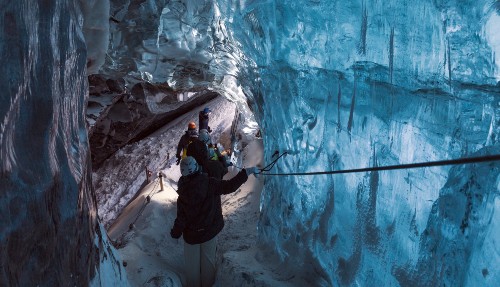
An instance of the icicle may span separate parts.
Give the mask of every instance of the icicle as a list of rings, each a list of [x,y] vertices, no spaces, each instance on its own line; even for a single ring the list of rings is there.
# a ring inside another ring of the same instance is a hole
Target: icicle
[[[391,30],[390,34],[389,49],[389,70],[390,82],[392,85],[393,81],[393,77],[394,51],[394,27],[392,27]]]
[[[363,2],[362,9],[362,15],[361,32],[360,39],[359,52],[361,55],[365,55],[366,53],[366,47],[367,27],[367,12],[365,4]]]
[[[493,108],[493,113],[492,115],[489,129],[486,142],[485,141],[485,146],[491,146],[495,144],[495,139],[494,130],[495,122],[496,114],[495,116],[495,111]]]
[[[351,134],[351,130],[353,125],[353,115],[355,102],[356,90],[356,81],[354,81],[353,95],[351,104],[349,117],[347,129],[348,129],[349,136]]]
[[[379,182],[379,175],[378,171],[374,171],[370,173],[370,190],[369,194],[366,227],[366,242],[369,247],[375,248],[379,243],[379,230],[376,223],[377,201],[377,197]],[[373,144],[373,167],[378,166],[376,155],[376,150]]]
[[[341,98],[341,87],[340,82],[339,80],[338,87],[338,115],[337,126],[337,130],[340,134],[341,130],[341,123],[340,116]]]
[[[452,90],[452,75],[451,58],[451,53],[450,42],[449,37],[447,41],[447,45],[448,67],[448,71],[449,83],[450,93]]]

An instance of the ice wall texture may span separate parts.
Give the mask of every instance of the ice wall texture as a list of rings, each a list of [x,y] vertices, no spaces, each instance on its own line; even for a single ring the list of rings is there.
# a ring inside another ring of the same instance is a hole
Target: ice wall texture
[[[235,84],[240,78],[241,70],[247,70],[249,60],[241,50],[226,26],[226,15],[222,15],[218,5],[210,0],[188,0],[178,1],[156,0],[111,0],[111,10],[109,57],[102,70],[104,73],[122,77],[131,82],[142,80],[153,82],[167,82],[169,86],[178,91],[187,90],[194,91],[208,89],[216,91],[235,101],[243,101],[245,97],[240,88],[248,85]]]
[[[248,57],[255,61],[260,80],[247,96],[256,103],[254,110],[261,119],[267,156],[278,150],[290,154],[278,164],[278,172],[318,171],[427,161],[498,152],[499,89],[496,85],[494,54],[484,32],[487,21],[496,11],[492,1],[445,2],[441,1],[263,1],[238,2],[220,4],[221,15],[227,15],[229,29]],[[259,229],[261,243],[275,251],[291,270],[307,271],[312,285],[434,286],[441,285],[491,285],[500,278],[498,246],[495,239],[500,232],[491,219],[498,217],[499,171],[498,162],[470,166],[433,168],[338,176],[292,177],[266,178]]]
[[[0,21],[2,28],[0,33],[1,69],[0,88],[2,92],[0,99],[0,173],[0,211],[0,286],[88,286],[92,283],[96,286],[103,282],[117,286],[121,286],[126,277],[119,275],[121,266],[112,255],[112,248],[102,232],[96,218],[96,207],[90,179],[90,163],[84,113],[88,87],[86,73],[86,50],[82,32],[82,18],[77,1],[3,1],[1,5]],[[107,271],[109,277],[99,276],[102,268]]]
[[[109,44],[109,22],[110,4],[109,0],[79,0],[82,14],[84,15],[83,20],[83,25],[82,29],[87,47],[87,74],[97,74],[104,63]]]
[[[266,152],[269,157],[277,150],[288,152],[288,156],[276,165],[279,172],[315,171],[417,162],[498,153],[499,111],[498,63],[494,61],[499,53],[495,34],[499,1],[472,1],[322,1],[316,0],[216,1],[116,0],[111,3],[112,15],[110,57],[104,71],[160,82],[166,81],[176,89],[209,88],[237,101],[250,103],[262,127]],[[434,286],[443,285],[493,285],[500,280],[498,242],[499,229],[494,219],[499,217],[499,167],[497,162],[457,167],[440,167],[364,174],[306,177],[266,177],[259,228],[260,241],[282,259],[291,271],[307,272],[312,285]]]
[[[483,32],[487,21],[496,11],[492,1],[419,1],[266,1],[252,3],[245,7],[229,4],[226,11],[237,11],[231,27],[238,42],[252,44],[242,49],[257,63],[261,86],[251,91],[262,123],[266,153],[271,156],[276,149],[290,154],[278,164],[281,173],[345,169],[446,159],[479,154],[498,154],[499,89],[496,85],[494,54]],[[270,247],[293,269],[309,271],[312,285],[430,286],[447,285],[489,286],[499,281],[498,226],[491,220],[499,214],[499,163],[486,163],[471,166],[431,168],[339,176],[266,177],[259,230],[261,242]]]

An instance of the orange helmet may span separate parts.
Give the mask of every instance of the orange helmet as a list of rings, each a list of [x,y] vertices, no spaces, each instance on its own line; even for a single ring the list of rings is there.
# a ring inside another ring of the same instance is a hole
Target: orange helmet
[[[195,123],[191,121],[190,123],[189,121],[188,128],[189,130],[193,130],[196,129],[196,124]]]

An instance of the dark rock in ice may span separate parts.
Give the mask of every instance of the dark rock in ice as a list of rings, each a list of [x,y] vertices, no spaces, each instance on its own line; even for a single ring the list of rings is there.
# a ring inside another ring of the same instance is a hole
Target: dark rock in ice
[[[92,95],[97,95],[105,93],[108,93],[110,90],[106,82],[106,78],[102,75],[96,74],[92,75],[88,75],[89,86],[89,94]]]
[[[108,79],[107,78],[106,83],[110,91],[112,92],[121,94],[121,93],[125,92],[125,83],[124,79],[120,78],[118,79]]]

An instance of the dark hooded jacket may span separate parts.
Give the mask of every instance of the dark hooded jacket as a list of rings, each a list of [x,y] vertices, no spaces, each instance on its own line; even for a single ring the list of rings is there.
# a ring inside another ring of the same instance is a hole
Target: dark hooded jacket
[[[199,129],[205,129],[209,132],[211,132],[211,130],[209,126],[209,115],[208,113],[204,113],[204,111],[200,111],[199,114]]]
[[[183,149],[187,147],[193,139],[197,139],[198,133],[196,130],[187,130],[183,136],[180,139],[178,143],[176,155],[176,157],[181,157]]]
[[[171,233],[171,237],[178,238],[182,235],[186,243],[191,244],[200,244],[208,241],[215,237],[224,227],[221,204],[221,194],[228,194],[237,190],[248,178],[244,169],[230,180],[222,180],[210,177],[205,173],[197,173],[190,175],[181,177],[178,184],[177,215]]]
[[[222,162],[218,160],[210,160],[208,156],[208,149],[205,143],[204,143],[198,139],[194,139],[187,148],[187,156],[192,156],[198,163],[202,167],[204,172],[208,173],[209,177],[214,177],[220,179],[222,179],[224,175],[228,172],[228,168],[222,164]]]

